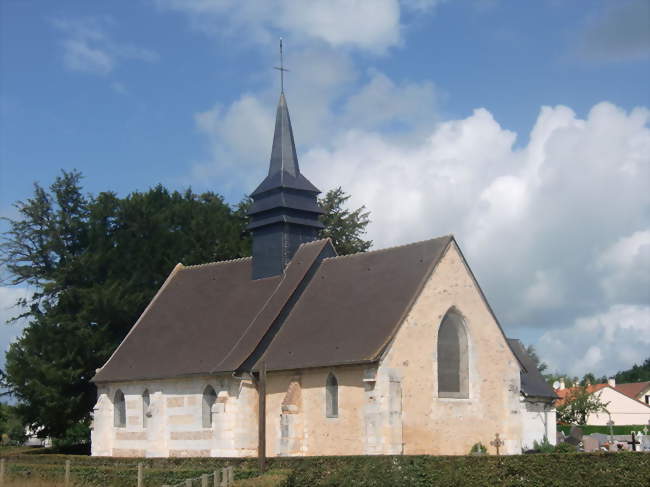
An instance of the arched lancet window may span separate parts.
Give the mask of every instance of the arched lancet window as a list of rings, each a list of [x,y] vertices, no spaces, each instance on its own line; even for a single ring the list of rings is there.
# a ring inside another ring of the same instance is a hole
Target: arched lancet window
[[[326,416],[331,418],[338,417],[338,382],[335,376],[331,373],[327,376],[326,387]]]
[[[213,387],[209,385],[204,389],[203,395],[202,406],[202,424],[204,428],[212,428],[212,407],[216,401],[217,395]]]
[[[148,426],[150,416],[151,418],[150,403],[150,395],[148,390],[144,390],[142,397],[142,402],[143,412],[142,410],[143,418],[143,428],[147,428]]]
[[[440,326],[438,333],[437,355],[438,369],[438,397],[446,397],[465,398],[469,397],[469,371],[468,348],[468,339],[462,317],[454,311],[450,311],[445,316]]]
[[[114,426],[122,428],[126,426],[126,408],[124,395],[121,390],[116,390],[114,397]]]

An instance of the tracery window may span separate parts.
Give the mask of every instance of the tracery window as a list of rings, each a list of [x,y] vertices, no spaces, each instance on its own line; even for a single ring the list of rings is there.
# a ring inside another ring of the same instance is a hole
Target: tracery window
[[[217,398],[217,394],[212,386],[208,385],[204,390],[203,394],[202,407],[202,424],[204,428],[212,428],[212,408]]]
[[[122,391],[118,389],[115,393],[114,398],[114,426],[117,427],[122,428],[126,426],[126,408],[125,399],[124,395]]]
[[[333,418],[338,417],[338,382],[334,374],[330,373],[327,378],[326,385],[326,417]]]
[[[438,332],[437,354],[438,374],[438,397],[446,397],[465,398],[469,397],[469,372],[468,339],[463,318],[456,312],[452,310],[447,313],[443,319]]]

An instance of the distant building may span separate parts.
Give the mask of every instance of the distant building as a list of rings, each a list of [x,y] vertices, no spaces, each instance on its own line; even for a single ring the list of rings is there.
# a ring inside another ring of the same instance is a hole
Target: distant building
[[[650,405],[645,402],[646,397],[645,393],[648,389],[648,382],[622,384],[616,385],[615,379],[609,379],[608,383],[604,383],[587,386],[587,391],[598,396],[603,403],[608,403],[607,408],[608,413],[590,414],[587,419],[587,425],[605,425],[611,419],[615,425],[650,425]],[[559,398],[556,403],[556,407],[564,403],[568,397],[576,388],[562,388],[555,390]],[[644,401],[637,398],[642,397]]]
[[[113,355],[94,377],[98,392],[92,435],[92,454],[111,456],[255,456],[262,440],[269,456],[388,454],[467,454],[478,441],[494,452],[491,442],[499,433],[502,453],[514,454],[547,436],[554,442],[553,392],[540,384],[539,374],[520,346],[509,343],[453,236],[445,236],[407,245],[347,256],[338,256],[330,240],[318,240],[321,210],[317,202],[318,190],[300,171],[284,92],[278,103],[269,174],[253,193],[250,228],[253,238],[253,257],[188,267],[178,264]],[[266,434],[260,433],[261,407]]]
[[[626,383],[618,384],[618,385],[614,382],[615,389],[629,397],[633,398],[646,404],[650,406],[650,381],[646,381],[644,382]]]

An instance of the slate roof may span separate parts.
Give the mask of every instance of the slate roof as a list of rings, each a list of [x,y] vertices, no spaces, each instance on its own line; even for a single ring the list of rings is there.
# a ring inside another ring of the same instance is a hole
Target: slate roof
[[[164,378],[242,370],[252,370],[262,356],[269,370],[274,370],[371,362],[377,360],[397,329],[430,273],[453,240],[451,235],[404,246],[346,256],[336,256],[329,240],[321,240],[301,245],[282,276],[251,280],[251,258],[187,267],[177,266],[114,354],[93,378],[95,382]]]
[[[263,357],[268,370],[276,370],[356,363],[372,362],[378,359],[418,295],[427,278],[451,241],[452,237],[440,237],[435,239],[377,251],[324,259],[303,294],[294,307]]]
[[[296,153],[294,138],[287,105],[284,93],[281,93],[276,113],[276,119],[269,171],[267,176],[251,195],[253,197],[276,188],[287,188],[312,192],[316,194],[320,192],[307,178],[301,174]]]
[[[546,381],[542,375],[538,370],[530,355],[526,352],[525,348],[520,340],[516,339],[508,339],[507,342],[522,366],[521,371],[521,391],[524,396],[541,398],[556,399],[557,396],[550,385]]]

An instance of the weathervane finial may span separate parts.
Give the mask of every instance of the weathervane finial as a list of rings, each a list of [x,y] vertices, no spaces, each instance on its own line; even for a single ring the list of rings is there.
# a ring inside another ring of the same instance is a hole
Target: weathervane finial
[[[283,41],[281,37],[280,39],[280,66],[278,67],[274,67],[274,69],[276,69],[280,71],[281,91],[281,93],[284,93],[283,81],[284,79],[284,72],[288,72],[289,70],[285,68],[284,69],[283,60]]]

